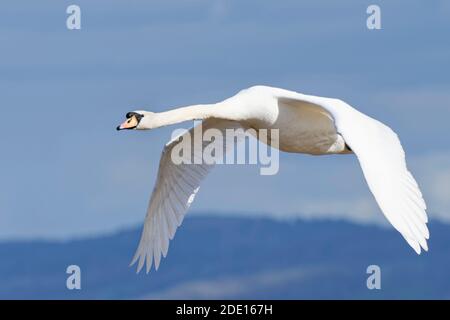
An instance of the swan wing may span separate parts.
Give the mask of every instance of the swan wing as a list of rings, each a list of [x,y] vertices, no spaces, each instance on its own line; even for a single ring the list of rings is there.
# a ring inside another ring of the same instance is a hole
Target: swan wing
[[[284,99],[285,104],[291,98],[298,106],[299,102],[311,103],[326,111],[333,117],[337,132],[341,134],[347,144],[356,155],[358,159],[367,183],[381,210],[387,219],[401,234],[416,253],[420,254],[422,248],[426,251],[428,250],[427,241],[429,237],[429,231],[426,225],[428,221],[424,199],[416,181],[406,165],[405,154],[397,134],[390,128],[384,124],[360,112],[341,100],[306,95],[281,89],[274,88],[272,92],[276,99]]]
[[[205,178],[214,165],[203,162],[202,151],[207,145],[219,142],[215,140],[198,143],[192,143],[196,136],[197,132],[193,132],[200,127],[200,124],[167,143],[162,152],[157,179],[150,200],[139,244],[130,266],[138,262],[137,273],[141,270],[145,263],[147,273],[149,272],[153,263],[157,271],[161,260],[161,256],[166,257],[169,246],[169,241],[173,239],[176,229],[180,226],[187,211],[199,189],[201,181]],[[225,138],[225,129],[242,128],[237,122],[218,119],[208,119],[201,123],[203,133],[208,129],[218,129]],[[174,162],[171,155],[175,148],[184,141],[190,141],[190,154],[182,155],[183,162],[178,161]],[[217,152],[225,152],[227,147],[226,141],[216,147]]]

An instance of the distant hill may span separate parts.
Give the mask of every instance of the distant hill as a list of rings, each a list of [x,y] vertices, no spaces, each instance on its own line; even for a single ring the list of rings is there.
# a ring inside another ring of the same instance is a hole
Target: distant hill
[[[450,299],[450,226],[435,223],[431,225],[430,253],[417,256],[396,231],[372,226],[361,226],[343,222],[311,221],[280,222],[265,219],[206,217],[188,217],[172,242],[168,257],[164,259],[158,272],[135,274],[135,269],[127,267],[139,240],[140,228],[96,238],[63,242],[50,242],[36,241],[0,243],[0,299],[48,299],[53,298],[64,299],[195,298],[314,299],[443,298]],[[80,265],[82,272],[82,290],[69,291],[66,287],[66,267],[71,264]],[[370,291],[366,287],[366,267],[372,264],[380,265],[382,273],[382,289]]]

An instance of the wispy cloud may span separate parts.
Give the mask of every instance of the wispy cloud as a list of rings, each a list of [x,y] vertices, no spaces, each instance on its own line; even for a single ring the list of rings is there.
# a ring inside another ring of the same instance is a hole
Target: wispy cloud
[[[308,281],[315,277],[317,277],[326,272],[326,269],[318,267],[312,268],[300,267],[281,270],[256,272],[255,274],[244,276],[232,276],[216,279],[193,281],[186,282],[151,294],[142,298],[144,299],[224,299],[241,296],[251,292],[269,290],[273,290],[286,284],[294,282],[300,285],[302,281]]]

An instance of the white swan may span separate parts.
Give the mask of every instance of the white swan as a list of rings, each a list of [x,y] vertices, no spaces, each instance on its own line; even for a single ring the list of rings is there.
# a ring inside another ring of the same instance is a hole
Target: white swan
[[[189,120],[201,119],[203,128],[215,128],[223,131],[227,128],[279,129],[279,149],[287,152],[306,153],[315,155],[355,153],[359,161],[368,185],[382,211],[388,220],[401,234],[416,253],[420,254],[422,248],[427,251],[428,234],[426,206],[416,181],[408,170],[405,161],[405,155],[397,135],[386,125],[360,112],[341,100],[307,95],[282,89],[264,86],[255,86],[240,92],[234,96],[216,104],[188,106],[161,113],[138,111],[127,113],[127,120],[116,129],[152,129]],[[150,201],[139,246],[130,265],[138,262],[137,272],[141,271],[146,261],[147,273],[151,268],[153,260],[157,271],[162,256],[166,257],[169,244],[199,188],[200,183],[212,166],[205,164],[185,164],[175,165],[172,161],[170,155],[172,148],[181,140],[175,139],[167,144],[162,152],[157,179]],[[191,134],[192,130],[184,134]]]

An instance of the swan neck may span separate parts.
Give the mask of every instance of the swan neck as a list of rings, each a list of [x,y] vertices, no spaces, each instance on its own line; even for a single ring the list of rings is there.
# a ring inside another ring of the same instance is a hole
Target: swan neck
[[[195,105],[177,108],[169,111],[161,112],[156,114],[158,127],[170,125],[192,120],[203,120],[214,116],[214,112],[215,110],[214,105],[204,104],[199,105]]]

